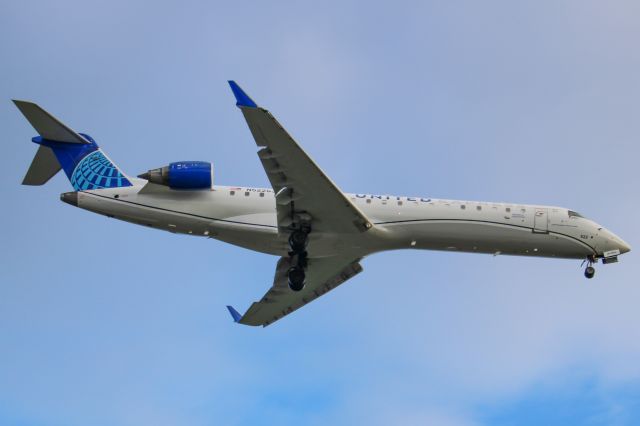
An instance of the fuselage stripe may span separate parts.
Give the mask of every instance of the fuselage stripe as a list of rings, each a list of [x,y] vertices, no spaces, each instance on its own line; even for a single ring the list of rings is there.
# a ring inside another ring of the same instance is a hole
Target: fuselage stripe
[[[484,223],[509,227],[512,227],[530,230],[533,232],[534,228],[526,226],[505,223],[485,220],[467,219],[458,219],[453,218],[449,219],[411,219],[394,221],[376,222],[373,224],[376,225],[399,224],[404,223],[429,222],[438,221],[443,222],[457,222],[480,223]],[[597,253],[596,249],[587,243],[570,235],[554,231],[548,231],[548,233],[563,236],[569,238],[587,247],[595,253]]]
[[[121,202],[138,206],[162,211],[184,215],[208,220],[217,221],[236,224],[248,225],[252,226],[272,228],[277,229],[277,226],[245,222],[223,219],[215,218],[184,212],[153,206],[143,204],[121,199],[117,199],[110,197],[97,194],[80,191],[79,192],[92,196],[108,199],[108,200],[117,202]]]

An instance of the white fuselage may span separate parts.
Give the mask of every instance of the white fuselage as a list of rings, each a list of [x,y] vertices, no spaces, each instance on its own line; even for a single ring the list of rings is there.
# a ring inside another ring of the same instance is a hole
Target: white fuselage
[[[600,257],[611,250],[630,251],[629,246],[622,240],[593,221],[569,213],[566,208],[502,203],[441,200],[426,198],[345,194],[371,220],[373,227],[367,231],[347,235],[311,232],[308,248],[309,257],[324,257],[347,253],[360,257],[379,251],[407,248],[497,254],[583,259],[589,256]],[[62,199],[81,208],[129,222],[172,232],[213,238],[256,251],[283,256],[289,251],[288,234],[278,232],[274,192],[270,189],[216,186],[211,190],[183,191],[143,182],[130,187],[97,190],[63,194]]]

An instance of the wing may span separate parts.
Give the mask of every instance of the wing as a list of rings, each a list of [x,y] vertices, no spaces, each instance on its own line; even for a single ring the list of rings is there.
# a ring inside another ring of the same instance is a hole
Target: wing
[[[260,301],[253,303],[244,315],[240,315],[235,309],[230,306],[228,308],[235,322],[247,325],[260,326],[266,326],[278,320],[323,295],[362,271],[357,259],[349,259],[342,257],[316,258],[308,260],[307,273],[307,280],[304,288],[296,293],[288,287],[287,271],[291,264],[290,258],[282,257],[277,264],[273,284]]]
[[[276,195],[277,221],[280,230],[289,230],[308,223],[314,231],[349,233],[365,231],[371,227],[371,223],[366,217],[334,184],[267,110],[259,107],[234,81],[228,81],[237,101],[237,106],[241,109],[258,147],[258,155]]]

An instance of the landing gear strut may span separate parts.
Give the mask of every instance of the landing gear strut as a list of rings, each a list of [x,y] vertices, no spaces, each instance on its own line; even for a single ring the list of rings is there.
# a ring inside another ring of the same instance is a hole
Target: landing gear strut
[[[292,232],[289,238],[289,243],[291,250],[289,254],[292,266],[287,270],[288,284],[292,291],[301,291],[304,287],[306,278],[305,273],[305,269],[307,265],[307,254],[306,249],[308,242],[308,237],[309,229],[299,229]]]
[[[590,279],[594,277],[595,273],[595,269],[592,265],[596,263],[597,263],[597,259],[592,255],[589,255],[586,260],[587,263],[587,267],[585,268],[584,275],[587,279]]]
[[[305,251],[308,241],[308,232],[301,230],[297,230],[292,232],[289,238],[289,244],[291,249],[294,254],[301,253]]]

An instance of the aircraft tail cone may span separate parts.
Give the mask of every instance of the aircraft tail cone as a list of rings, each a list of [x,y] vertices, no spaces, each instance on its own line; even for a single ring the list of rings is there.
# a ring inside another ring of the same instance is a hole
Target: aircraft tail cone
[[[60,196],[61,201],[76,207],[78,206],[78,193],[76,192],[65,192],[67,193],[62,193]]]

